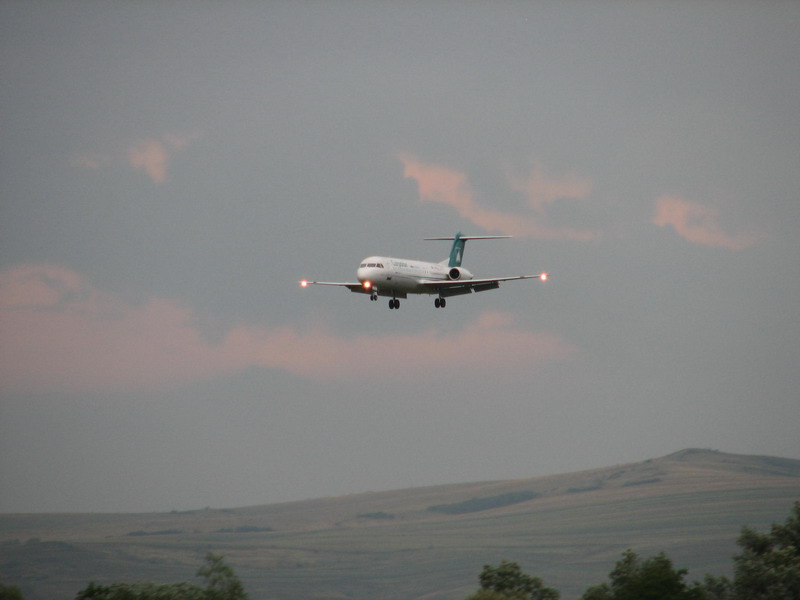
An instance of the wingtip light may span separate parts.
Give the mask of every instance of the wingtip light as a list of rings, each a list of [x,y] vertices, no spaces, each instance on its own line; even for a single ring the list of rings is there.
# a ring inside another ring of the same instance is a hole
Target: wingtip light
[[[543,281],[547,281],[548,277],[549,277],[548,273],[544,272],[540,274],[540,280]]]
[[[300,286],[304,288],[308,286],[309,282],[307,280],[303,280],[301,281],[300,282]]]

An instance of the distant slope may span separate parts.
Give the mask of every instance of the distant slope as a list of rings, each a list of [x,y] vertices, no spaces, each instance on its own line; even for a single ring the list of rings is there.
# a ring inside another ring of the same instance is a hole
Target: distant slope
[[[794,500],[800,499],[800,461],[773,457],[731,455],[715,451],[688,449],[657,459],[582,472],[529,479],[435,486],[245,508],[174,513],[102,515],[0,515],[0,581],[21,586],[29,600],[68,600],[92,578],[100,582],[146,580],[165,582],[192,580],[206,550],[222,553],[244,581],[252,599],[394,599],[461,600],[476,588],[481,565],[509,559],[561,590],[563,599],[576,597],[590,585],[602,581],[622,551],[629,547],[646,556],[664,550],[678,566],[690,568],[693,576],[728,572],[741,525],[764,528],[773,522],[784,522]]]

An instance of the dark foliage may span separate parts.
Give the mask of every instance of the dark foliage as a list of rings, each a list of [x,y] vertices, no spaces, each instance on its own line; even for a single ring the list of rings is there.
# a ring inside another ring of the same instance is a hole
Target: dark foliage
[[[206,557],[206,564],[198,570],[197,576],[204,578],[206,584],[205,588],[185,582],[172,584],[156,584],[151,582],[119,583],[108,585],[102,585],[92,582],[84,589],[78,592],[75,600],[247,600],[247,596],[241,583],[232,568],[224,563],[222,556],[209,553]]]
[[[0,583],[0,600],[24,600],[23,595],[20,589],[15,586],[11,586]]]
[[[642,561],[632,550],[627,550],[609,575],[609,582],[591,587],[582,597],[582,600],[704,600],[703,592],[696,586],[689,586],[683,580],[686,574],[686,569],[674,569],[671,560],[662,553]]]
[[[553,588],[545,587],[541,579],[524,573],[516,562],[502,561],[499,566],[485,565],[479,577],[480,585],[480,590],[471,596],[469,600],[558,600],[560,596],[559,592]]]
[[[539,495],[531,491],[520,491],[518,492],[511,492],[489,497],[474,498],[457,503],[437,505],[429,507],[428,510],[448,514],[461,514],[491,509],[510,505],[530,500]]]
[[[800,502],[795,502],[792,510],[784,525],[773,524],[770,533],[760,533],[747,527],[743,528],[737,543],[743,551],[734,557],[734,591],[736,600],[797,600],[800,596]]]

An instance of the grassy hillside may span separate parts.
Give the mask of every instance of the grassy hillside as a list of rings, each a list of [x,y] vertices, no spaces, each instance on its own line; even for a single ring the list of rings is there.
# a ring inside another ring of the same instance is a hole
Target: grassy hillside
[[[561,591],[563,599],[573,598],[605,578],[622,551],[629,547],[646,556],[665,550],[678,567],[690,568],[692,577],[729,572],[736,539],[743,524],[763,529],[773,522],[784,522],[794,501],[800,499],[800,460],[734,455],[704,450],[686,450],[658,459],[583,472],[521,480],[437,486],[245,508],[145,514],[0,515],[0,581],[21,586],[29,600],[68,600],[91,579],[99,582],[149,580],[168,583],[192,579],[208,550],[223,554],[242,579],[252,599],[461,600],[476,588],[481,565],[509,558]]]

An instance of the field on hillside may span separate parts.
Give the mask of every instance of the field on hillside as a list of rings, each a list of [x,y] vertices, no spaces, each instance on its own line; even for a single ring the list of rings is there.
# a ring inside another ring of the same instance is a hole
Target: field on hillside
[[[267,506],[151,514],[87,515],[0,515],[0,581],[20,586],[29,600],[69,600],[92,579],[101,582],[148,580],[164,582],[191,581],[207,550],[223,554],[243,581],[252,599],[461,600],[475,590],[482,565],[512,559],[562,592],[562,599],[576,598],[590,585],[603,581],[624,549],[631,548],[644,557],[664,550],[678,567],[691,568],[691,577],[729,572],[742,524],[765,530],[771,522],[783,522],[800,494],[800,461],[766,457],[739,456],[704,450],[687,450],[658,459],[571,474],[512,481],[473,483],[373,493]]]

